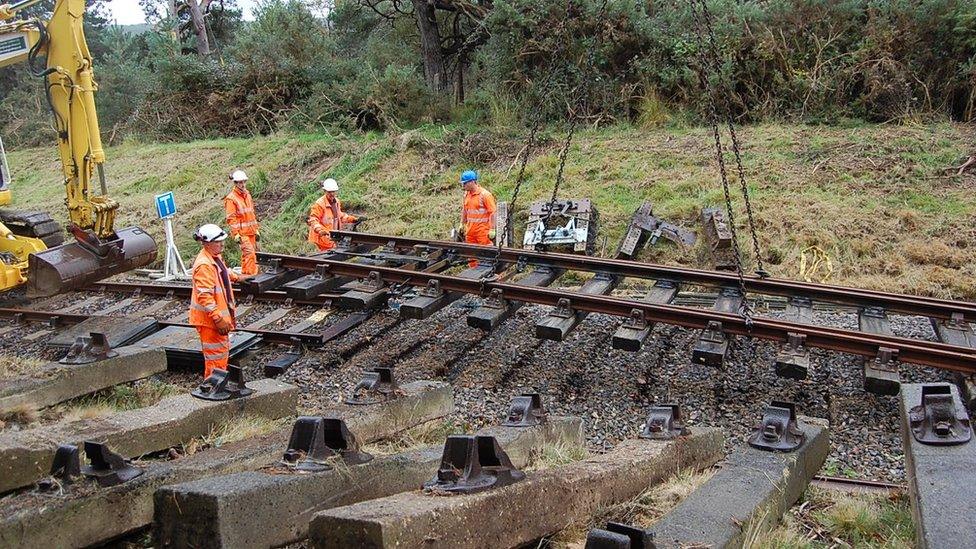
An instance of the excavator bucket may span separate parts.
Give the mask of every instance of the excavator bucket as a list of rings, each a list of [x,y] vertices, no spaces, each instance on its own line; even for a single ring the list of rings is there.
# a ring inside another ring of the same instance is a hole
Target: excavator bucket
[[[86,237],[76,234],[75,241],[29,256],[27,293],[28,297],[45,297],[84,287],[107,277],[148,265],[157,258],[157,246],[155,241],[148,233],[137,227],[130,227],[116,231],[116,239],[101,241],[90,234]]]

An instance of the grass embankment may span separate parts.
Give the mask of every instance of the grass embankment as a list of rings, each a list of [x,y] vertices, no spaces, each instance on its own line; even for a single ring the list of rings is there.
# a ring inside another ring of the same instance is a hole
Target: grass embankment
[[[877,289],[960,298],[976,298],[976,222],[976,177],[946,175],[944,170],[972,152],[976,129],[966,125],[856,126],[848,128],[767,124],[740,128],[744,165],[753,199],[756,221],[768,266],[776,276],[797,277],[801,251],[810,246],[823,247],[836,267],[831,282]],[[327,175],[339,180],[346,210],[371,216],[364,229],[374,232],[425,237],[444,237],[457,219],[461,192],[456,182],[460,171],[473,166],[481,171],[483,183],[502,200],[511,198],[517,166],[514,161],[523,146],[521,134],[429,126],[402,136],[366,135],[279,135],[243,140],[219,140],[178,144],[127,144],[109,149],[108,171],[114,195],[123,205],[122,224],[140,224],[162,239],[162,226],[155,218],[152,198],[157,193],[174,190],[181,213],[177,220],[181,249],[188,259],[197,250],[189,235],[201,222],[222,221],[220,198],[228,191],[227,172],[239,166],[249,171],[263,224],[262,246],[272,252],[308,252],[304,222],[309,206],[318,196],[318,180]],[[608,239],[604,254],[612,253],[635,207],[650,199],[657,215],[696,229],[700,207],[724,203],[708,129],[674,128],[647,131],[624,128],[579,131],[569,154],[561,197],[591,197],[601,212],[601,234]],[[59,221],[65,218],[54,148],[13,151],[10,156],[17,206],[48,209]],[[558,149],[564,134],[546,134],[544,145],[529,161],[519,207],[550,195],[558,164]],[[703,247],[685,253],[668,244],[646,251],[641,259],[689,265],[705,265]],[[740,233],[744,251],[752,249],[744,232]],[[738,220],[744,221],[742,202],[737,199]]]

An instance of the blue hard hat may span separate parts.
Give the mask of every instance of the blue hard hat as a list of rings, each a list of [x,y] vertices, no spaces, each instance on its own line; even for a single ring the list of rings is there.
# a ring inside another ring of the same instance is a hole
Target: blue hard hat
[[[469,182],[477,181],[478,177],[477,172],[473,170],[467,170],[462,173],[460,177],[460,181],[462,185]]]

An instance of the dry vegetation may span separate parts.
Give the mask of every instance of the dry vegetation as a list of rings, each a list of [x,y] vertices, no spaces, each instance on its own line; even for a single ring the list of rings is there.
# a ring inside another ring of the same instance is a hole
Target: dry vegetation
[[[264,417],[245,415],[212,428],[209,434],[200,437],[196,437],[182,443],[176,454],[182,456],[188,456],[210,448],[218,448],[224,445],[265,435],[277,430],[294,421],[294,418],[281,418],[272,420]]]
[[[62,403],[44,412],[44,419],[71,421],[104,417],[117,412],[153,406],[166,397],[183,393],[182,388],[165,382],[153,379],[145,379],[128,384],[118,385],[99,392]]]
[[[775,276],[798,277],[801,251],[813,245],[825,250],[834,264],[834,283],[946,297],[976,298],[976,221],[976,175],[948,170],[972,153],[976,129],[962,124],[888,125],[833,127],[765,124],[740,128],[745,168],[753,197],[757,226],[767,264]],[[521,150],[521,133],[463,131],[457,128],[430,127],[414,131],[412,137],[368,135],[278,135],[245,140],[228,139],[180,144],[128,144],[110,149],[108,169],[116,196],[123,205],[123,223],[140,223],[161,238],[162,230],[151,209],[153,194],[174,189],[181,212],[177,220],[184,255],[196,251],[188,235],[202,221],[221,221],[219,198],[226,192],[226,175],[234,166],[249,169],[259,208],[263,213],[262,246],[271,251],[309,251],[303,222],[309,205],[318,195],[317,180],[326,175],[337,177],[346,209],[370,215],[366,231],[425,237],[446,237],[459,209],[458,173],[469,166],[480,169],[484,183],[503,200],[512,196],[515,157]],[[601,234],[606,237],[605,255],[612,253],[634,208],[649,199],[660,216],[696,229],[699,208],[722,203],[722,192],[707,129],[675,127],[648,131],[623,127],[579,131],[568,158],[561,196],[593,198],[601,213]],[[30,149],[10,153],[18,206],[45,208],[64,219],[56,159],[51,149]],[[561,135],[557,132],[544,135],[546,145],[529,161],[520,201],[522,207],[551,193]],[[666,243],[645,253],[644,260],[691,265],[701,264],[705,253],[701,248],[685,253]]]
[[[21,377],[35,377],[42,373],[42,368],[46,363],[45,361],[32,357],[4,354],[0,354],[0,380],[11,379]]]

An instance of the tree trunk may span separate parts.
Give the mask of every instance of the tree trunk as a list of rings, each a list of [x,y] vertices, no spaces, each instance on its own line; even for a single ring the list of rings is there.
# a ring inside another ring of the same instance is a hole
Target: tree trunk
[[[211,52],[204,17],[197,0],[187,0],[187,4],[189,8],[194,31],[197,39],[197,51],[200,56],[208,56]]]
[[[441,48],[439,30],[436,19],[436,9],[433,3],[428,0],[412,0],[420,37],[425,76],[428,87],[434,92],[443,92],[449,89],[449,81],[445,57]]]

